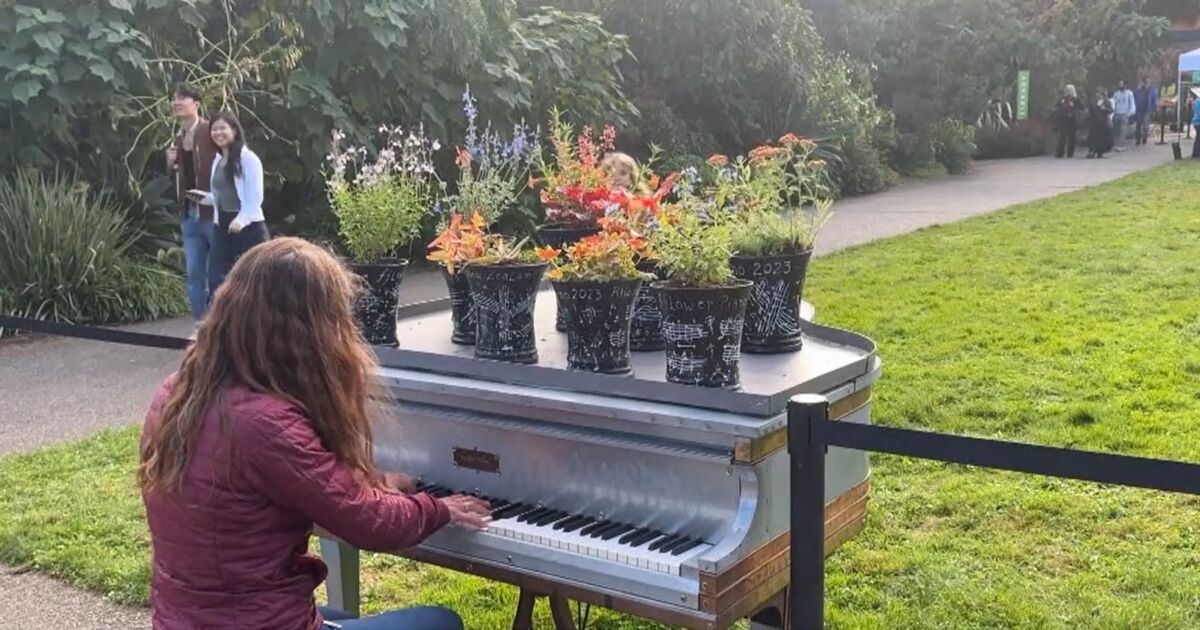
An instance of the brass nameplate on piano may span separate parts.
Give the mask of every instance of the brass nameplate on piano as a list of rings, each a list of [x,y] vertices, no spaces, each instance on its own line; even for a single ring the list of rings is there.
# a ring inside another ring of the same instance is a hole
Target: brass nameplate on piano
[[[453,459],[455,466],[486,473],[496,474],[500,474],[500,461],[497,455],[479,450],[456,447],[453,450]]]

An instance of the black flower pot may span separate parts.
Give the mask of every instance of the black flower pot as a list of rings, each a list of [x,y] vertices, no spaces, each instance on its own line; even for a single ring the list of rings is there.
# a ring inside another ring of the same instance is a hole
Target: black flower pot
[[[812,253],[811,249],[799,253],[770,256],[733,256],[731,266],[736,277],[753,282],[753,288],[747,308],[742,346],[744,352],[758,354],[773,354],[799,351],[802,346],[801,323],[801,302],[808,264]]]
[[[538,359],[534,327],[534,311],[540,282],[547,267],[545,263],[531,264],[485,265],[468,265],[465,270],[476,313],[475,357],[519,363],[535,363]]]
[[[574,224],[547,224],[537,228],[538,239],[543,245],[553,247],[560,250],[569,245],[601,231],[600,226],[581,226]],[[556,330],[564,333],[567,329],[566,317],[564,306],[561,301],[556,301]]]
[[[476,317],[475,306],[465,272],[461,269],[455,273],[451,273],[443,266],[442,272],[449,294],[453,327],[452,342],[461,345],[474,345],[476,337]]]
[[[631,371],[630,354],[630,329],[633,306],[642,283],[640,279],[606,281],[557,281],[553,283],[558,303],[566,306],[568,346],[568,366],[573,369],[610,374],[623,374]]]
[[[630,347],[632,351],[655,351],[664,349],[665,343],[662,331],[662,314],[659,303],[658,292],[650,284],[646,284],[639,290],[633,309],[630,334]],[[654,262],[645,260],[638,263],[637,267],[639,271],[657,275],[657,267]]]
[[[366,289],[355,302],[353,308],[355,317],[360,330],[366,341],[372,345],[397,346],[396,326],[400,287],[408,264],[408,260],[385,259],[376,264],[355,264],[351,266],[354,273],[361,277],[366,285]]]
[[[669,382],[717,388],[737,389],[740,385],[739,364],[744,314],[753,284],[748,281],[737,281],[729,286],[712,288],[675,287],[663,282],[656,283],[663,317],[663,329],[666,342],[666,377]]]

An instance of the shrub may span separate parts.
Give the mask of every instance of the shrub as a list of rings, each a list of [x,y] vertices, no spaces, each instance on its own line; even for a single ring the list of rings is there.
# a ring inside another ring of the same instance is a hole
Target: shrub
[[[834,175],[840,192],[843,196],[867,195],[881,191],[895,185],[899,179],[899,175],[883,161],[883,156],[879,149],[865,137],[860,137],[843,144],[839,150],[841,159],[837,162]]]
[[[149,259],[140,257],[131,249],[141,234],[130,226],[123,211],[112,204],[107,194],[93,195],[78,179],[61,177],[47,178],[32,172],[24,172],[0,181],[0,310],[6,314],[75,323],[113,323],[183,314],[187,302],[181,278]]]
[[[1031,157],[1044,155],[1050,142],[1053,132],[1049,124],[1041,120],[1030,119],[1015,122],[1007,127],[997,129],[990,127],[979,130],[976,154],[977,159],[997,159]]]
[[[933,141],[937,161],[946,167],[947,171],[952,174],[959,174],[967,172],[970,167],[971,159],[976,150],[975,135],[975,128],[957,119],[946,119],[935,125],[932,131]]]

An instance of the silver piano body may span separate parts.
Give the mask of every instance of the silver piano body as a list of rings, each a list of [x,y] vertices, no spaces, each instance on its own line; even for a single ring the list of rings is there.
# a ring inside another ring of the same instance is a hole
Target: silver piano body
[[[518,366],[473,360],[470,349],[451,346],[445,312],[417,313],[401,320],[401,350],[380,349],[381,376],[395,402],[395,412],[376,426],[376,459],[381,468],[417,474],[424,483],[527,505],[566,515],[544,525],[503,518],[484,534],[445,529],[401,555],[673,624],[698,628],[722,628],[763,608],[786,587],[789,477],[786,447],[786,400],[798,393],[822,393],[830,400],[830,417],[849,422],[870,422],[870,389],[882,369],[870,339],[806,322],[806,347],[796,355],[742,357],[743,391],[707,390],[664,383],[662,353],[636,355],[634,377],[619,377],[571,372],[559,364],[566,342],[553,332],[553,299],[543,294],[539,299],[539,366]],[[868,494],[869,464],[865,453],[830,449],[826,479],[828,551],[862,527]],[[357,607],[356,562],[345,546],[322,545],[331,566],[330,601],[350,609]],[[654,552],[621,540],[643,529],[663,534],[658,542],[683,553]],[[572,521],[586,520],[623,535],[606,539],[561,530]]]

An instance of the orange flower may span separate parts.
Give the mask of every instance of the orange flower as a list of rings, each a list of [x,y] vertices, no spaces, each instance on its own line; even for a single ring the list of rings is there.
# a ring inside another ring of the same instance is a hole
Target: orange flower
[[[634,238],[629,241],[629,246],[635,251],[639,252],[645,249],[646,243],[643,239],[639,238]]]
[[[660,180],[659,176],[656,174],[650,177],[648,181],[648,187],[653,190],[658,188]]]
[[[456,147],[457,153],[456,159],[455,161],[457,166],[461,169],[466,169],[470,167],[472,159],[470,153],[461,147]]]
[[[709,166],[716,168],[721,168],[727,165],[729,161],[728,157],[722,154],[714,154],[708,158],[706,162]]]
[[[792,145],[799,144],[802,139],[793,133],[787,133],[779,139],[779,143],[786,145]]]
[[[477,210],[472,213],[471,225],[477,230],[482,230],[487,227],[486,224],[486,220],[480,212]]]
[[[538,259],[544,262],[549,262],[558,258],[559,252],[556,248],[549,246],[544,246],[536,249],[535,253]]]
[[[752,162],[759,162],[768,160],[776,157],[785,151],[784,149],[764,145],[754,149],[749,153],[749,157]]]

